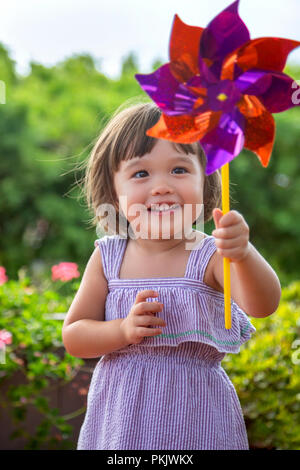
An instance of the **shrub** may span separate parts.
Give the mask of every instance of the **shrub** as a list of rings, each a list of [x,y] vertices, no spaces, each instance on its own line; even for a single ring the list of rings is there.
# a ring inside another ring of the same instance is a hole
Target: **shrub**
[[[282,297],[278,310],[272,315],[263,319],[255,318],[250,318],[257,331],[248,342],[241,349],[240,354],[227,356],[222,364],[234,384],[241,402],[245,418],[250,446],[254,448],[270,448],[294,450],[300,450],[300,314],[300,281],[291,284],[282,290]]]
[[[55,312],[66,312],[79,285],[79,281],[73,280],[68,283],[47,281],[39,287],[32,285],[29,278],[24,277],[18,281],[10,280],[0,286],[0,301],[1,307],[0,330],[4,330],[12,334],[12,344],[7,344],[0,360],[0,385],[2,389],[0,407],[6,408],[11,415],[14,425],[14,430],[10,438],[26,438],[26,449],[60,449],[69,448],[74,445],[70,440],[72,428],[64,417],[60,416],[59,409],[51,407],[50,400],[45,395],[49,388],[59,386],[71,381],[84,361],[73,357],[66,353],[62,341],[62,320],[55,320],[50,316]],[[36,427],[36,433],[30,434],[24,425],[26,416],[32,406],[38,411],[42,419],[41,423]],[[12,377],[21,372],[22,376],[20,385],[12,385]],[[4,396],[2,392],[7,388]]]

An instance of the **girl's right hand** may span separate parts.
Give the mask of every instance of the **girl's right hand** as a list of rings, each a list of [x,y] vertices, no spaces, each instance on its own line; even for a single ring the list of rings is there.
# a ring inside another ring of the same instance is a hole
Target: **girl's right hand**
[[[150,326],[166,326],[165,320],[155,317],[155,313],[161,311],[163,307],[163,304],[156,302],[146,302],[145,299],[151,297],[155,297],[159,294],[152,290],[143,290],[137,293],[134,305],[132,307],[127,317],[121,322],[120,327],[128,344],[138,344],[143,340],[145,336],[155,336],[162,333],[162,329],[150,328]]]

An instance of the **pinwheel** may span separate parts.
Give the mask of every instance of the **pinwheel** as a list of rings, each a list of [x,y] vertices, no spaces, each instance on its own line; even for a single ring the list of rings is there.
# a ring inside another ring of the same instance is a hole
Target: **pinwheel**
[[[222,209],[224,214],[229,211],[229,162],[239,155],[243,147],[256,153],[263,167],[267,167],[271,156],[275,135],[275,123],[272,113],[280,113],[298,104],[292,99],[295,92],[294,80],[283,72],[289,52],[300,45],[299,41],[273,37],[264,37],[251,40],[249,32],[245,24],[238,15],[239,0],[237,0],[218,15],[204,28],[186,25],[176,14],[174,17],[169,46],[170,61],[151,74],[136,74],[135,77],[143,89],[162,111],[159,121],[147,131],[147,135],[180,143],[189,143],[200,141],[207,158],[206,175],[211,174],[221,167],[222,183]],[[231,329],[230,260],[224,257],[224,291],[225,329]]]

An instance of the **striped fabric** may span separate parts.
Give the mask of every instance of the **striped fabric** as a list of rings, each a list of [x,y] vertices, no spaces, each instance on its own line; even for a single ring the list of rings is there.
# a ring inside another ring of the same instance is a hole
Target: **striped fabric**
[[[114,234],[95,241],[101,252],[104,273],[108,282],[109,291],[105,308],[105,320],[127,317],[139,291],[148,288],[156,290],[159,294],[159,298],[149,298],[148,301],[161,301],[165,306],[158,315],[167,322],[162,334],[155,337],[145,337],[140,344],[128,346],[103,356],[95,366],[89,390],[86,415],[81,429],[77,446],[77,450],[206,450],[249,449],[247,435],[241,407],[234,387],[220,363],[227,353],[238,353],[241,345],[247,341],[255,330],[245,314],[234,301],[231,302],[232,328],[227,331],[224,326],[224,309],[223,294],[214,290],[203,282],[205,270],[209,260],[216,249],[214,237],[208,236],[190,253],[184,278],[120,279],[119,274],[128,240]]]

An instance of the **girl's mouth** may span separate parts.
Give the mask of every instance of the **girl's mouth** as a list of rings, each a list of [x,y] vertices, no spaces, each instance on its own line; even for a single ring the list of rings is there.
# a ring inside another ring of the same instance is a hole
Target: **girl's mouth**
[[[181,206],[179,204],[176,206],[168,209],[162,210],[154,210],[148,209],[148,212],[157,216],[157,215],[161,217],[165,214],[171,214],[175,212],[176,210],[180,209]]]

